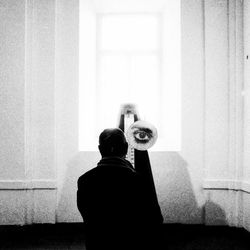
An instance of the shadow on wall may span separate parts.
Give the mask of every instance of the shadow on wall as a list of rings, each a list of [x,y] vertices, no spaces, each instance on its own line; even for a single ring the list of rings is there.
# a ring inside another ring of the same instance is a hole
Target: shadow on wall
[[[187,164],[178,153],[174,152],[153,152],[150,154],[151,160],[151,164],[154,176],[156,187],[158,193],[158,197],[164,218],[164,223],[187,223],[198,224],[202,223],[202,209],[198,207],[192,186],[189,173],[188,174]]]
[[[150,159],[158,197],[165,223],[207,224],[206,219],[210,220],[209,224],[222,225],[227,225],[225,213],[220,206],[208,200],[202,207],[198,206],[193,188],[192,183],[188,169],[188,163],[176,152],[150,152]]]
[[[150,152],[150,160],[159,202],[164,218],[164,222],[167,223],[206,224],[206,218],[209,218],[209,224],[222,225],[228,224],[226,222],[225,212],[216,204],[211,201],[207,201],[202,207],[198,206],[193,189],[192,184],[188,170],[187,162],[176,152]],[[60,197],[58,197],[57,216],[57,222],[81,222],[82,219],[76,205],[77,180],[82,174],[96,166],[97,162],[100,160],[100,156],[99,152],[80,152],[68,162],[65,171],[65,175],[62,180],[61,190],[59,190]]]
[[[204,215],[204,220],[207,225],[225,225],[229,224],[227,222],[225,213],[223,209],[217,204],[213,202],[208,200],[203,207],[204,209],[205,214]]]

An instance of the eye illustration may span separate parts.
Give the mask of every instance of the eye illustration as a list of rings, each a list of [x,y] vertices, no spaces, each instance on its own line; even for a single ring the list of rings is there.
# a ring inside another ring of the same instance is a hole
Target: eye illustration
[[[146,150],[151,147],[152,147],[155,142],[156,142],[157,136],[157,131],[155,127],[151,124],[147,122],[143,121],[137,121],[130,126],[126,133],[127,139],[129,144],[134,148],[138,150]]]
[[[152,131],[150,129],[142,128],[135,128],[133,133],[135,141],[138,143],[148,143],[152,137]]]

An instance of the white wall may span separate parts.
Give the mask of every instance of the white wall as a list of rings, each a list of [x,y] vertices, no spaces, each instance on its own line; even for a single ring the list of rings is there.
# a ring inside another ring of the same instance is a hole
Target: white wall
[[[56,188],[55,141],[55,119],[54,115],[55,107],[55,28],[55,1],[8,1],[0,0],[0,19],[1,27],[0,31],[1,43],[0,67],[1,77],[1,135],[0,146],[1,150],[0,193],[0,224],[21,224],[37,222],[55,222]]]
[[[241,198],[242,202],[241,210],[243,214],[243,226],[250,231],[250,212],[249,208],[250,202],[250,159],[250,137],[249,133],[250,125],[250,56],[250,1],[244,1],[244,53],[243,57],[244,63],[244,117],[244,125],[243,129],[244,143],[243,167],[241,174],[242,175],[244,190],[249,191],[243,193]]]
[[[249,140],[246,132],[249,122],[247,117],[248,111],[247,103],[249,98],[246,94],[246,82],[249,77],[245,77],[245,82],[243,68],[247,72],[245,60],[246,46],[243,42],[243,37],[247,39],[246,35],[247,29],[247,18],[249,18],[248,1],[215,1],[205,1],[204,11],[205,41],[205,117],[205,174],[204,187],[206,191],[206,197],[205,222],[208,224],[228,224],[232,226],[246,227],[249,231],[249,213],[247,207],[249,200],[249,178],[246,172],[248,167],[246,161],[249,161],[249,154],[247,155]],[[222,211],[216,210],[209,204],[211,201],[218,204]],[[219,213],[223,211],[224,214],[223,220]]]
[[[78,48],[79,0],[44,0],[40,1],[30,0],[0,0],[0,32],[1,44],[0,51],[1,103],[0,178],[0,224],[52,223],[59,222],[79,222],[81,218],[76,206],[76,181],[81,174],[95,166],[100,157],[98,152],[78,152]],[[250,230],[250,215],[248,210],[250,186],[248,166],[249,156],[249,142],[248,127],[250,123],[248,89],[249,73],[242,71],[250,66],[246,58],[249,48],[249,3],[238,0],[190,0],[182,2],[181,10],[182,22],[182,148],[180,152],[150,152],[151,163],[159,200],[166,223],[190,223],[225,224],[244,227]],[[241,94],[245,86],[244,98]]]
[[[1,103],[0,115],[1,119],[0,123],[1,131],[1,142],[0,159],[1,169],[0,173],[1,179],[14,179],[18,177],[23,178],[24,174],[24,114],[25,110],[24,105],[24,89],[25,67],[25,4],[21,1],[1,1],[0,10],[0,15],[1,19],[0,26],[0,36],[1,40],[0,55],[1,56],[0,65],[1,75],[0,73],[1,94],[0,105]]]

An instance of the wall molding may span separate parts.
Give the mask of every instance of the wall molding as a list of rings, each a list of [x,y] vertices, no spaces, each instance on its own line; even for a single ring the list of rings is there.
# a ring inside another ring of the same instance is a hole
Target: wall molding
[[[57,181],[52,179],[35,179],[31,180],[0,180],[0,191],[3,190],[31,190],[38,189],[53,190],[57,189]]]
[[[241,180],[225,179],[205,179],[203,183],[203,189],[208,190],[227,190],[240,191],[248,193],[250,193],[250,181]]]
[[[205,55],[204,60],[205,82],[204,115],[204,173],[205,179],[222,178],[229,180],[240,180],[244,178],[244,168],[243,164],[244,144],[245,137],[243,135],[244,117],[243,76],[244,69],[243,54],[243,5],[241,0],[224,0],[219,2],[214,0],[212,1],[204,1],[204,6],[203,10],[204,18],[204,51]]]

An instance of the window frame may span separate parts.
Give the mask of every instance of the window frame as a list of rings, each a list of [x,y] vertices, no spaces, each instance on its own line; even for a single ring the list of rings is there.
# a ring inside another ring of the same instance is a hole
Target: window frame
[[[146,9],[142,10],[135,10],[127,11],[115,10],[109,11],[106,5],[104,11],[89,0],[84,0],[82,6],[86,5],[83,12],[88,15],[91,13],[92,23],[95,23],[95,30],[97,26],[97,19],[98,15],[109,14],[145,14],[149,13],[161,16],[161,29],[159,43],[160,41],[160,58],[162,67],[160,67],[161,83],[159,89],[161,98],[160,109],[160,114],[163,114],[162,122],[160,122],[160,127],[158,127],[158,131],[164,131],[164,134],[159,134],[157,142],[151,150],[154,151],[181,151],[181,60],[181,44],[180,31],[181,27],[180,18],[180,1],[172,0],[167,1],[166,4],[169,8],[163,7],[160,2],[153,12]],[[92,66],[92,77],[89,76],[84,79],[82,71],[87,72],[90,67],[89,66],[87,60],[85,60],[85,66],[88,68],[84,70],[79,62],[79,81],[80,79],[79,89],[80,93],[79,98],[79,151],[97,151],[98,138],[97,133],[90,143],[89,139],[84,143],[85,136],[92,137],[89,135],[95,131],[98,133],[102,131],[97,131],[97,127],[93,118],[98,112],[98,107],[94,104],[90,97],[96,100],[98,98],[94,91],[99,88],[96,80],[97,60],[97,43],[96,30],[94,31],[95,35],[91,34],[95,41],[95,51],[92,52],[91,65],[94,61],[95,67]],[[81,38],[82,26],[81,18],[82,13],[80,12],[80,62],[81,60],[81,47],[83,47]],[[166,37],[166,29],[173,33],[172,37],[176,40],[177,44],[170,40],[166,40],[170,37]],[[92,129],[84,134],[82,132],[86,122],[90,121],[91,125],[87,126]],[[169,91],[169,86],[175,86],[173,89],[173,97]],[[171,57],[173,60],[175,56],[177,59],[173,67],[172,64]],[[176,12],[173,20],[171,18],[172,12]],[[175,113],[171,111],[173,104],[175,107]],[[176,27],[171,21],[174,21],[178,22]],[[87,82],[87,78],[91,78],[91,81]],[[83,118],[83,112],[87,116]],[[165,127],[169,127],[168,132]],[[88,37],[86,33],[84,38]],[[89,94],[85,94],[90,90]],[[173,98],[174,94],[177,98]],[[83,8],[80,5],[80,10]],[[119,118],[117,116],[117,123]],[[169,46],[171,48],[165,48]],[[87,44],[85,40],[85,45]]]

